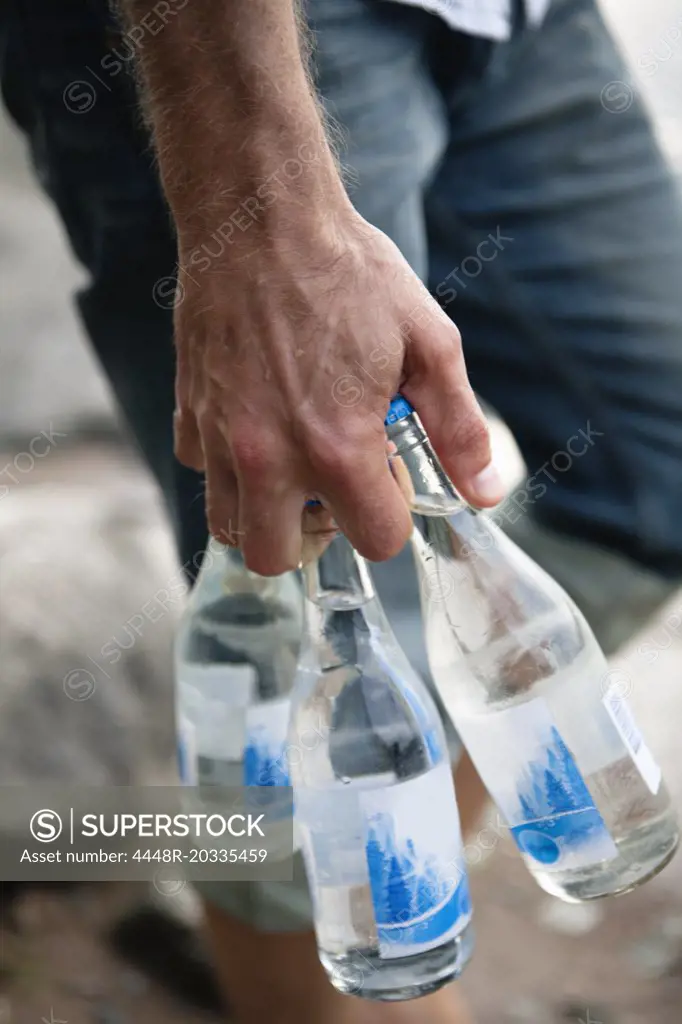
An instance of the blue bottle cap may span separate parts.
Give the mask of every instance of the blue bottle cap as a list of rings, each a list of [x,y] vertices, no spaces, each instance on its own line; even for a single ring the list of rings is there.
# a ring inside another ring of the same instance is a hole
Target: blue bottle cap
[[[385,420],[385,425],[390,425],[402,419],[409,417],[414,411],[410,403],[401,395],[397,394],[391,401],[388,413]]]

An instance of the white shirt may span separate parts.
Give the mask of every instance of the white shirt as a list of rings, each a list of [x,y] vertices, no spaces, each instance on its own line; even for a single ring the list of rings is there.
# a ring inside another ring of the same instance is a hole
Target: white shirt
[[[453,28],[471,35],[502,41],[510,38],[512,26],[512,0],[400,0],[398,1],[420,7],[440,16]],[[524,0],[529,24],[534,25],[540,24],[552,0]]]

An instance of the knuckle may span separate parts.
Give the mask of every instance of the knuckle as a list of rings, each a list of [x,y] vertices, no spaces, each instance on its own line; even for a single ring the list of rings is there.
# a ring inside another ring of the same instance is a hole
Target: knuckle
[[[463,418],[456,421],[450,433],[449,446],[453,454],[476,454],[486,451],[490,443],[489,429],[480,412],[476,409]]]
[[[452,372],[453,358],[458,361],[462,354],[462,337],[460,331],[453,322],[449,321],[442,335],[439,335],[438,340],[434,345],[434,351],[431,357],[436,364],[436,368],[444,372]]]
[[[468,390],[468,383],[461,336],[459,330],[450,322],[443,331],[436,332],[422,345],[419,362],[422,373],[430,380],[438,380],[454,401],[461,401],[462,392]]]
[[[447,339],[448,349],[445,354],[449,354],[451,356],[453,350],[459,354],[462,350],[462,336],[458,327],[451,321],[448,322],[448,337]]]
[[[235,467],[243,474],[258,475],[266,474],[273,470],[277,463],[277,456],[271,441],[261,433],[252,429],[248,431],[241,430],[232,434],[230,446]]]

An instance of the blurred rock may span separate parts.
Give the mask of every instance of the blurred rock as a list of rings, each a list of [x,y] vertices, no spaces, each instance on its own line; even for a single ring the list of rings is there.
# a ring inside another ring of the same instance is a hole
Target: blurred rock
[[[67,486],[57,483],[22,486],[0,503],[0,621],[2,656],[0,679],[0,777],[5,785],[42,781],[121,785],[174,779],[171,649],[174,626],[183,604],[185,583],[178,569],[154,491],[142,481],[138,467],[128,469],[129,480],[120,472],[106,475],[93,486]]]
[[[544,901],[538,911],[538,921],[541,927],[560,934],[578,937],[588,934],[598,926],[604,918],[604,911],[593,903],[575,904],[565,903],[557,899],[551,898]]]

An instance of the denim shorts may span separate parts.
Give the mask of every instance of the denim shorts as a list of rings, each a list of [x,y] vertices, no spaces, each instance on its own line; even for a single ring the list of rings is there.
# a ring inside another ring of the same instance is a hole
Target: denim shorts
[[[529,471],[528,480],[506,507],[524,523],[609,558],[618,597],[637,579],[677,581],[682,572],[682,207],[676,182],[659,151],[649,120],[593,0],[554,0],[544,26],[531,30],[519,20],[511,42],[498,44],[457,34],[425,11],[384,0],[306,0],[307,15],[313,33],[317,87],[331,119],[339,125],[340,153],[351,198],[359,211],[394,240],[460,328],[473,387],[511,427]],[[185,564],[204,548],[206,531],[201,479],[174,461],[172,446],[173,377],[172,280],[177,266],[176,245],[138,109],[131,70],[132,50],[101,0],[17,0],[0,14],[3,93],[9,110],[26,135],[40,180],[59,210],[74,252],[90,276],[77,299],[83,322],[138,444],[163,490]],[[280,931],[310,926],[310,906],[302,863],[298,861],[294,884],[226,884],[206,890],[209,898],[261,928]],[[379,593],[412,663],[429,679],[418,614],[418,592],[409,552],[374,569]],[[565,551],[553,566],[551,541],[536,557],[559,577]]]

